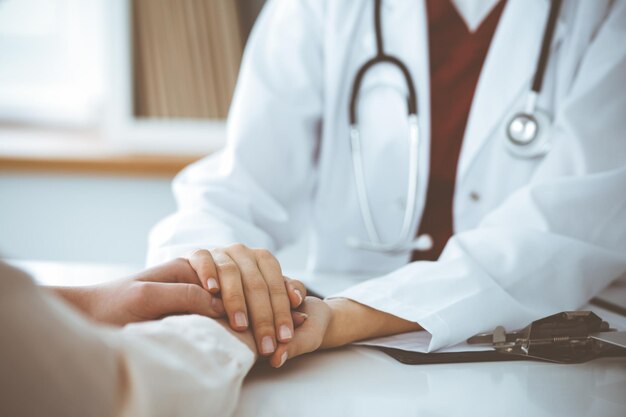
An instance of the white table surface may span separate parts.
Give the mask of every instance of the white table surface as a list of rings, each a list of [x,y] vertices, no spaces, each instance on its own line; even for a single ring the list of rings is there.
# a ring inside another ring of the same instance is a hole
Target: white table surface
[[[291,360],[281,369],[275,370],[264,364],[257,365],[246,378],[236,416],[343,416],[382,416],[386,417],[405,416],[568,416],[626,416],[626,358],[608,358],[577,365],[559,365],[528,361],[483,363],[422,365],[403,365],[385,354],[370,348],[352,346],[336,350],[320,352]],[[10,262],[29,271],[40,283],[69,285],[101,282],[123,276],[138,269],[126,266],[37,262]],[[309,274],[292,274],[308,282],[312,288],[332,292],[353,281],[350,277],[335,276],[334,288],[320,286],[320,277]],[[609,297],[613,302],[623,300],[626,284],[621,282]]]

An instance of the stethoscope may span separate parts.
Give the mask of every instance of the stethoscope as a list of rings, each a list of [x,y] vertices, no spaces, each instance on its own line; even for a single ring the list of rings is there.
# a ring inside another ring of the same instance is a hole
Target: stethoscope
[[[368,241],[364,241],[354,238],[348,238],[348,245],[354,248],[392,254],[401,254],[415,250],[426,251],[432,248],[432,238],[426,234],[414,237],[416,207],[418,192],[418,166],[420,142],[420,128],[418,118],[417,94],[414,82],[406,65],[399,59],[384,52],[381,15],[382,7],[382,0],[375,0],[374,9],[374,22],[376,42],[376,55],[364,63],[358,70],[352,86],[349,110],[350,141],[352,162],[356,186],[357,197],[362,219],[367,233]],[[382,242],[372,215],[365,179],[361,139],[358,125],[357,112],[358,97],[362,82],[367,71],[379,64],[388,64],[399,69],[405,80],[408,92],[407,103],[409,134],[409,176],[406,194],[406,204],[400,234],[396,240],[388,243]],[[513,155],[523,158],[531,158],[543,155],[549,151],[548,136],[545,131],[550,124],[550,117],[536,108],[537,99],[541,91],[553,36],[562,0],[552,0],[549,15],[544,32],[540,53],[532,83],[523,110],[515,114],[506,126],[507,148]]]

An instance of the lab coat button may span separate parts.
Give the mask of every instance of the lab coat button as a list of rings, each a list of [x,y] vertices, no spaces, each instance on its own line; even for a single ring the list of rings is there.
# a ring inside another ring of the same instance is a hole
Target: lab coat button
[[[480,194],[475,191],[473,191],[469,193],[469,197],[471,201],[476,202],[478,202],[480,199]]]

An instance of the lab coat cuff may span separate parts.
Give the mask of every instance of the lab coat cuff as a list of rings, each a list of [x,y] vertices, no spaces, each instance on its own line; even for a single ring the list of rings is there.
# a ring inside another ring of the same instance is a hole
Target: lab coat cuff
[[[481,289],[469,294],[459,294],[454,303],[435,303],[423,295],[430,293],[425,285],[410,288],[417,294],[422,294],[421,298],[417,296],[409,302],[397,298],[385,291],[392,283],[386,282],[388,277],[384,277],[359,284],[333,296],[347,298],[373,308],[418,324],[432,335],[429,345],[425,351],[430,352],[464,342],[470,337],[478,333],[488,331],[503,323],[508,323],[510,328],[520,328],[536,318],[507,293],[495,287]],[[500,312],[500,316],[496,316],[493,312]]]

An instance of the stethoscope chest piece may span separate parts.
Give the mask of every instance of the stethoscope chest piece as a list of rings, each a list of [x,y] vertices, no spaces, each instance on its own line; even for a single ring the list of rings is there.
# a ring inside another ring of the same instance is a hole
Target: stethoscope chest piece
[[[513,156],[524,158],[534,158],[544,156],[549,152],[551,145],[549,139],[550,135],[547,131],[551,125],[551,118],[546,112],[540,111],[533,111],[532,113],[522,112],[516,113],[509,121],[506,125],[506,134],[507,138],[506,143],[507,149]]]

